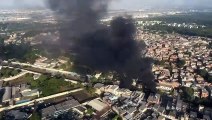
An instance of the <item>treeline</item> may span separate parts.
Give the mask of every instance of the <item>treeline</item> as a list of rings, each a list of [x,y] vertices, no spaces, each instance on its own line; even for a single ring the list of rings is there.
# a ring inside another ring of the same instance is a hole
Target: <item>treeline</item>
[[[172,32],[178,33],[184,35],[194,36],[198,36],[212,38],[212,28],[206,28],[192,29],[180,27],[175,27],[162,25],[158,24],[160,25],[146,26],[143,28],[154,31],[161,31],[163,33],[165,32],[170,33],[174,33]]]
[[[47,23],[43,23],[27,22],[6,22],[4,23],[0,22],[0,29],[4,30],[4,31],[6,30],[10,32],[25,31],[35,31],[35,30],[40,31],[47,30],[45,29],[51,30],[56,28],[57,26],[53,24]]]
[[[185,13],[173,15],[160,16],[147,18],[141,19],[143,20],[150,21],[154,20],[161,21],[169,23],[195,23],[201,25],[205,25],[209,27],[212,27],[212,12],[193,12],[191,13]]]
[[[22,62],[27,62],[34,63],[37,58],[38,58],[38,54],[40,54],[40,51],[36,49],[32,48],[32,46],[28,43],[22,42],[24,43],[15,44],[11,43],[6,45],[4,44],[4,40],[2,39],[0,39],[0,58],[3,59],[16,59]]]
[[[1,68],[0,73],[0,78],[7,78],[13,76],[14,76],[20,73],[22,71],[20,69],[16,69],[5,67],[6,68]]]

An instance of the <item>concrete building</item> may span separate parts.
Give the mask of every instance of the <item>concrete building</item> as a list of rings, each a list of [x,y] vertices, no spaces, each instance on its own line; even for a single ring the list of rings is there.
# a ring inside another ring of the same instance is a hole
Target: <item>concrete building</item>
[[[5,114],[5,116],[6,120],[24,120],[28,119],[29,115],[27,113],[19,111],[20,110],[12,110],[8,112]]]
[[[150,95],[147,100],[149,103],[154,103],[159,104],[160,100],[160,94],[157,94],[153,95],[155,94],[150,94]]]
[[[40,95],[38,90],[36,89],[33,90],[29,89],[30,90],[26,90],[20,93],[25,97],[29,97],[36,96],[40,97],[38,96]]]
[[[182,109],[182,103],[183,101],[179,99],[177,100],[176,109],[177,111],[181,111]]]
[[[5,103],[10,101],[12,97],[12,88],[10,87],[5,87],[4,90],[4,94],[2,98],[2,102]]]
[[[99,111],[99,112],[103,110],[109,106],[103,102],[103,101],[99,99],[95,99],[93,100],[87,103],[89,104],[86,104],[90,106],[97,111]]]
[[[207,98],[209,96],[209,92],[204,88],[202,88],[201,97],[203,98]]]
[[[52,106],[45,108],[41,110],[42,118],[42,120],[49,120],[55,118],[57,118],[60,114],[64,114],[63,113],[68,111],[69,110],[73,107],[78,106],[80,103],[74,99],[72,99]]]

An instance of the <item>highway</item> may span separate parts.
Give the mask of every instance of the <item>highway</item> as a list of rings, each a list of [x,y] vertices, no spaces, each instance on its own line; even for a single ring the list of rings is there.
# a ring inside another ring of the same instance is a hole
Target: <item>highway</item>
[[[6,82],[15,80],[26,75],[28,73],[36,74],[40,74],[41,73],[31,72],[33,71],[23,70],[22,68],[22,72],[15,76],[14,76],[7,78],[3,78],[2,80]],[[11,68],[15,68],[13,67],[8,67]]]
[[[34,65],[26,63],[14,62],[10,62],[14,65],[18,65],[23,66],[21,67],[27,66],[40,69],[45,70],[48,72],[55,73],[59,73],[67,75],[78,76],[80,76],[76,73],[67,71],[59,70],[51,68],[47,68]]]
[[[14,62],[9,63],[8,61],[3,61],[2,63],[6,66],[12,67],[17,68],[15,67],[22,69],[23,72],[24,70],[29,72],[32,73],[41,73],[39,74],[48,73],[54,74],[57,75],[55,74],[65,75],[66,78],[71,80],[79,82],[80,75],[76,73],[67,71],[61,70],[50,68],[42,67],[26,63]],[[26,68],[29,67],[31,68]]]
[[[31,106],[35,104],[33,103],[38,103],[43,101],[55,98],[66,95],[70,95],[69,94],[83,90],[83,88],[78,88],[80,89],[76,89],[60,93],[59,93],[45,97],[35,99],[28,102],[23,103],[11,106],[0,108],[0,112],[2,112],[6,110],[9,110],[25,106]]]
[[[15,76],[7,78],[1,79],[6,82],[8,81],[11,81],[19,78],[20,77],[21,77],[27,74],[29,72],[21,72],[21,73]]]

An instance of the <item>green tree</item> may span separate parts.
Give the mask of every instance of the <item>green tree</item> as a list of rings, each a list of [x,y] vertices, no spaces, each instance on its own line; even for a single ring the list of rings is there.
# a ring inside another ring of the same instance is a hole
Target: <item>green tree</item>
[[[200,69],[199,71],[199,75],[203,77],[207,77],[206,76],[208,72],[204,69]]]
[[[93,95],[95,94],[96,89],[92,87],[86,86],[85,89],[87,92]]]
[[[118,115],[117,115],[111,120],[122,120],[122,118]]]
[[[39,113],[35,112],[35,114],[34,112],[30,118],[30,120],[41,120],[41,117]]]
[[[188,101],[192,101],[194,98],[193,93],[194,95],[194,91],[193,88],[188,87],[184,87],[182,88],[183,92],[183,98]]]
[[[185,60],[182,60],[178,59],[176,64],[178,64],[176,65],[180,68],[184,67],[185,63],[186,63]]]
[[[21,71],[22,70],[10,68],[6,67],[7,68],[2,68],[0,72],[0,78],[6,78],[12,76],[14,76],[20,73]]]
[[[16,70],[11,71],[11,75],[14,75],[12,76],[19,74],[19,71],[15,69]]]
[[[27,43],[24,42],[16,44],[11,43],[7,45],[6,44],[3,48],[4,53],[2,53],[2,57],[3,56],[7,59],[16,59],[23,62],[27,62],[34,63],[36,59],[37,59],[39,54],[41,54],[41,52],[39,50],[33,49],[31,45],[29,44],[31,43]]]
[[[26,78],[28,79],[28,83],[30,84],[32,89],[33,89],[37,88],[38,89],[42,92],[42,96],[47,96],[61,92],[75,88],[78,88],[82,86],[75,84],[65,81],[64,82],[64,78],[61,76],[54,76],[54,77],[47,75],[41,75],[39,79],[35,80],[31,79],[33,78],[31,77]]]
[[[95,111],[91,108],[87,109],[87,112],[86,113],[90,115],[92,115],[94,112]]]
[[[163,65],[161,66],[165,65],[165,62],[167,61],[161,60],[162,61],[156,60],[154,62],[155,65]]]

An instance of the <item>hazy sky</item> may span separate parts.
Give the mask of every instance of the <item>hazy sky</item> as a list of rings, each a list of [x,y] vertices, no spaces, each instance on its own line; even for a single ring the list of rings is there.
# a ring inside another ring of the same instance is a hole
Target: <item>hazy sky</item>
[[[151,8],[171,7],[208,7],[212,7],[212,0],[111,0],[113,1],[110,6],[110,8],[115,9],[134,9]],[[45,6],[45,2],[43,2],[47,0],[0,0],[0,8],[27,8],[36,7]]]
[[[159,8],[182,7],[212,7],[212,0],[114,0],[113,4],[112,5],[111,4],[112,8],[119,7],[117,8],[134,9],[151,8]]]

